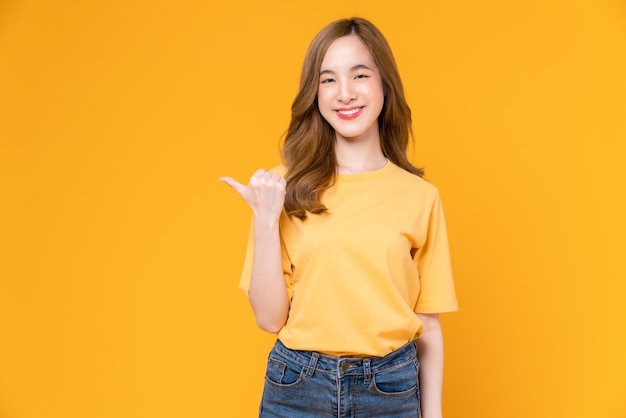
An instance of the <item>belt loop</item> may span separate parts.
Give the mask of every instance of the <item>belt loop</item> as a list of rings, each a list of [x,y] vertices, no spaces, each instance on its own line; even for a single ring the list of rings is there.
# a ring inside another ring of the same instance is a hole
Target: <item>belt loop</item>
[[[306,375],[307,377],[311,377],[313,374],[315,370],[319,355],[317,352],[313,352],[308,366],[307,368]]]
[[[369,385],[371,381],[371,361],[368,357],[363,360],[364,374],[364,383]]]

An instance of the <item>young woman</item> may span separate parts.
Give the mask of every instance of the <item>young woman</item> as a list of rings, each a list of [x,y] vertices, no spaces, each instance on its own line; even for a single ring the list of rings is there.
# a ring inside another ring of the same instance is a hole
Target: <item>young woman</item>
[[[381,32],[367,20],[354,18],[332,22],[313,39],[304,62],[299,91],[292,105],[292,117],[282,152],[283,165],[270,171],[257,170],[246,186],[228,177],[221,178],[241,195],[254,212],[251,234],[240,286],[249,299],[259,327],[277,335],[277,341],[269,356],[260,413],[262,417],[413,417],[440,418],[444,351],[438,313],[457,310],[442,206],[436,188],[421,178],[423,172],[409,163],[406,153],[411,128],[411,115],[392,53]]]

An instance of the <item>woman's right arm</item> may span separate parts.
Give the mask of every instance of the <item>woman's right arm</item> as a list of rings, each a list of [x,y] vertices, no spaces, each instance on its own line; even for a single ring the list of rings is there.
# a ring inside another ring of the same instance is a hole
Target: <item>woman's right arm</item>
[[[249,298],[258,326],[268,332],[277,333],[286,322],[290,305],[283,274],[279,228],[279,219],[283,208],[286,182],[279,174],[262,170],[256,171],[251,178],[249,183],[246,187],[230,177],[222,177],[220,180],[226,183],[239,193],[252,209],[253,215],[254,254],[249,291]]]

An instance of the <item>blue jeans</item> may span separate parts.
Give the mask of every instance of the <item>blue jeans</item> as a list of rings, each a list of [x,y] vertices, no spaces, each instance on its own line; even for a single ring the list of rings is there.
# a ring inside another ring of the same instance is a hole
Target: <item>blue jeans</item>
[[[372,417],[414,418],[419,417],[420,401],[418,378],[419,362],[417,358],[417,350],[414,340],[384,357],[358,358],[334,357],[315,352],[292,350],[286,347],[278,340],[268,356],[265,382],[259,415],[264,418],[351,417],[363,418]]]

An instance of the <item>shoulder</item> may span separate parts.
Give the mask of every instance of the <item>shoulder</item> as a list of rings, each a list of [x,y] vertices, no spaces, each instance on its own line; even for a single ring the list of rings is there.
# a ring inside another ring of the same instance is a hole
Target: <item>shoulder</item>
[[[394,164],[394,170],[393,181],[397,183],[402,187],[407,189],[407,192],[419,194],[434,199],[438,198],[439,194],[437,187],[425,179],[417,175],[405,170]]]

